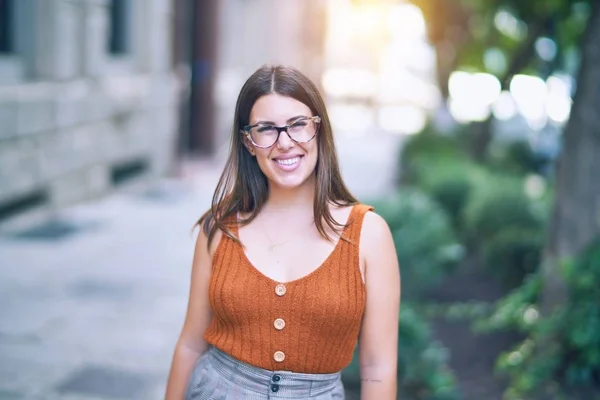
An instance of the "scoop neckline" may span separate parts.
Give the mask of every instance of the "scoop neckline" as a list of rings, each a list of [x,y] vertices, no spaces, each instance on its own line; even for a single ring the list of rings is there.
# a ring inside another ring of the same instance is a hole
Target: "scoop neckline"
[[[242,260],[255,274],[276,285],[282,284],[287,286],[300,283],[311,278],[325,268],[329,264],[335,253],[337,253],[345,236],[350,223],[356,211],[358,205],[356,204],[351,206],[351,209],[344,227],[340,236],[337,240],[334,247],[317,267],[307,274],[293,280],[287,281],[279,281],[270,277],[258,269],[248,256],[240,243],[236,245],[242,257]],[[239,240],[239,231],[236,226],[238,238]]]

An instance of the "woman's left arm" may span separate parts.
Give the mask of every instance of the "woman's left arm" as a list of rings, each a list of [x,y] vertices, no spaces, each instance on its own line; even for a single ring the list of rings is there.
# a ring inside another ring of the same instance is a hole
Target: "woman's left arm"
[[[385,400],[397,398],[398,327],[399,323],[400,299],[400,274],[397,256],[391,232],[387,224],[383,218],[372,212],[368,212],[364,219],[360,243],[362,258],[365,264],[365,275],[367,299],[359,340],[359,355],[362,386],[361,393],[361,400]]]

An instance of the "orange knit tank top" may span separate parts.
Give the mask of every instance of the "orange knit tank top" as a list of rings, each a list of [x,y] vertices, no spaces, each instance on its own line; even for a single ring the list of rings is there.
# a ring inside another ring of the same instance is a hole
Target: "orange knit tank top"
[[[366,300],[366,290],[359,268],[359,241],[364,216],[372,207],[360,204],[352,207],[347,225],[342,234],[348,241],[340,239],[326,260],[315,270],[302,278],[289,282],[277,282],[264,275],[251,264],[240,245],[224,234],[214,255],[209,290],[209,300],[214,316],[203,337],[210,344],[239,360],[263,369],[307,373],[334,373],[342,370],[351,362],[358,337]],[[231,231],[237,235],[237,228]]]

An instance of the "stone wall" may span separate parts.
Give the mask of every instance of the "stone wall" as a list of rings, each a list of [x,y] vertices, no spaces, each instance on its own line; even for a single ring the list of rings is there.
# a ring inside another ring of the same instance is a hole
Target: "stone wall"
[[[16,0],[13,18],[15,23],[15,51],[11,54],[0,54],[0,222],[31,208],[57,208],[106,194],[122,183],[153,179],[168,172],[176,153],[177,129],[177,83],[172,68],[172,2],[168,0],[127,0],[125,31],[127,51],[112,55],[108,48],[111,0]]]

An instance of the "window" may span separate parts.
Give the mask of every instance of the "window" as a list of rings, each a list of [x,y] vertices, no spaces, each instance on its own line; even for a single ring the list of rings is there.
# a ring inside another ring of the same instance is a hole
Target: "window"
[[[33,57],[32,48],[33,38],[35,27],[31,27],[28,16],[31,15],[33,0],[0,0],[0,85],[20,82],[30,76]]]
[[[130,32],[130,12],[131,8],[130,0],[109,0],[109,27],[108,50],[111,55],[124,55],[130,52],[130,41],[131,37]]]
[[[14,0],[0,0],[0,54],[10,54],[15,52],[14,34],[13,30],[14,14]]]

